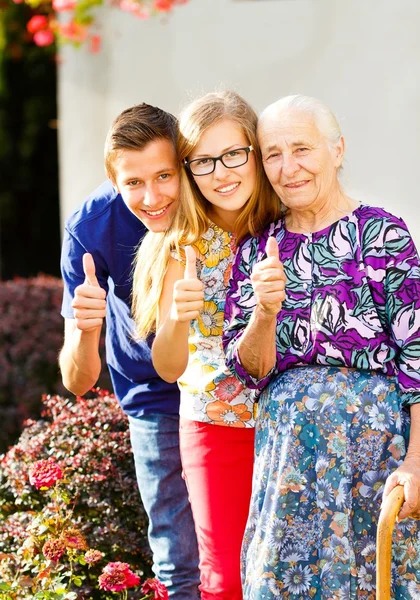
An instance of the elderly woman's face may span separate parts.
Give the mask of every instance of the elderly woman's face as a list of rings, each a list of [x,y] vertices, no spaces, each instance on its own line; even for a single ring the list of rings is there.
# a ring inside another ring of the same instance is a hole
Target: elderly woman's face
[[[320,208],[326,203],[337,183],[337,172],[342,162],[344,149],[344,143],[342,137],[334,148],[330,147],[327,140],[320,132],[312,116],[306,112],[295,110],[292,110],[278,114],[265,116],[259,126],[258,135],[265,170],[272,186],[285,205],[292,210],[314,210]]]

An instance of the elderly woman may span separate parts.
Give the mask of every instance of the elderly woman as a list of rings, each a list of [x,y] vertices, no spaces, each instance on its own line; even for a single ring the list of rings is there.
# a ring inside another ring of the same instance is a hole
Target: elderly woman
[[[420,508],[420,267],[416,249],[404,222],[380,208],[366,206],[347,196],[337,179],[344,157],[344,141],[336,120],[328,108],[313,98],[292,95],[266,108],[259,122],[259,137],[266,174],[285,207],[284,219],[274,223],[260,236],[244,240],[233,267],[225,314],[227,321],[225,344],[228,365],[247,386],[263,390],[259,402],[256,437],[256,458],[251,506],[243,547],[244,599],[257,600],[277,598],[331,600],[375,599],[375,535],[382,496],[398,484],[404,484],[405,496],[394,541],[393,570],[393,598],[420,599],[420,534],[414,517]]]

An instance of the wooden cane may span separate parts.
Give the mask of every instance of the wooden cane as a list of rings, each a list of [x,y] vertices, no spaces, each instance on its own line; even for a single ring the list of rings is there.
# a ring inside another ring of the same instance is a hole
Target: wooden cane
[[[398,484],[390,493],[384,501],[380,513],[377,530],[376,551],[376,600],[390,600],[391,596],[391,571],[392,539],[393,531],[395,526],[396,518],[404,501],[404,487]]]

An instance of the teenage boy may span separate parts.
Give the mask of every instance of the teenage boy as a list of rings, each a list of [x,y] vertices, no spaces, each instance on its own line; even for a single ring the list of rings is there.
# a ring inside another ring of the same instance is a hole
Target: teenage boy
[[[153,568],[157,578],[167,586],[170,598],[178,600],[197,600],[199,579],[197,544],[187,491],[182,475],[179,447],[179,397],[177,388],[159,378],[152,366],[150,343],[133,341],[134,325],[130,316],[132,263],[136,248],[147,230],[158,232],[166,230],[177,207],[179,191],[179,166],[175,150],[177,130],[176,118],[156,107],[140,104],[124,111],[113,122],[105,143],[105,166],[109,179],[91,194],[82,205],[68,220],[65,227],[61,263],[64,286],[62,314],[65,319],[65,338],[59,361],[64,384],[73,394],[82,395],[95,385],[100,373],[99,340],[103,321],[106,316],[106,356],[116,396],[128,416],[138,484],[144,506],[149,518],[148,538],[153,554]]]

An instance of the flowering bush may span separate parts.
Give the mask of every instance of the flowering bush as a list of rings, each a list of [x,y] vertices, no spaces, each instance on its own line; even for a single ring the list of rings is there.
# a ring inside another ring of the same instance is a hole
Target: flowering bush
[[[83,583],[87,578],[86,570],[102,561],[103,553],[95,549],[89,549],[79,524],[74,525],[74,502],[67,493],[65,474],[53,458],[46,460],[40,460],[33,464],[29,471],[29,480],[38,489],[49,492],[49,502],[32,519],[27,530],[27,538],[15,554],[3,554],[0,560],[0,571],[4,580],[0,585],[0,595],[11,599],[28,598],[28,593],[39,600],[48,600],[52,598],[74,600],[81,596],[73,590],[83,587]],[[108,562],[98,580],[99,588],[106,591],[122,593],[123,598],[128,598],[128,589],[138,587],[141,580],[131,569],[127,562]],[[143,600],[150,598],[159,599],[168,597],[166,587],[156,580],[147,580],[142,587]],[[69,476],[71,471],[67,469]]]
[[[95,600],[113,598],[112,591],[105,585],[110,578],[101,576],[98,589],[98,569],[103,562],[118,562],[131,565],[142,574],[150,575],[150,555],[146,535],[146,517],[140,501],[135,475],[126,418],[114,397],[107,392],[96,390],[94,397],[69,399],[59,396],[44,396],[43,420],[28,422],[17,444],[8,451],[0,462],[0,556],[6,557],[1,564],[0,578],[13,583],[17,566],[21,574],[19,586],[33,584],[33,576],[24,571],[29,561],[32,572],[35,568],[37,585],[64,586],[78,586],[77,598]],[[121,567],[120,582],[128,584],[121,592],[130,597],[139,598],[139,592],[128,591],[138,575],[127,573],[131,568]],[[114,567],[107,567],[104,571],[105,575],[110,574]],[[160,598],[158,588],[153,597]],[[72,596],[58,596],[71,600]]]
[[[69,42],[77,46],[87,43],[92,52],[98,52],[100,48],[100,36],[95,26],[94,15],[94,9],[99,5],[106,4],[106,0],[12,0],[18,4],[24,2],[33,8],[35,13],[27,23],[27,31],[32,37],[34,43],[39,46],[51,46],[55,41],[62,42]],[[170,13],[177,5],[186,4],[189,0],[109,0],[108,4],[130,13],[139,19],[146,19],[154,15]]]
[[[64,321],[60,314],[62,295],[62,280],[48,276],[40,276],[35,278],[0,282],[0,418],[2,425],[2,434],[0,438],[0,453],[5,450],[18,436],[24,420],[39,417],[42,393],[52,394],[64,392],[58,367],[57,357],[63,342]],[[109,387],[109,379],[104,369],[99,385]],[[101,343],[101,353],[104,354],[104,339]]]

